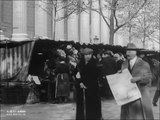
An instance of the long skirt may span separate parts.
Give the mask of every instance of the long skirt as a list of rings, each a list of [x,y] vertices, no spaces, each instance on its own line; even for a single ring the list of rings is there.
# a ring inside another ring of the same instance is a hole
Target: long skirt
[[[70,92],[70,86],[69,77],[67,73],[62,73],[64,74],[58,74],[56,80],[55,96],[55,98],[65,96],[63,97],[68,97]]]
[[[86,89],[85,92],[78,86],[76,88],[77,92],[76,90],[77,94],[76,92],[77,96],[76,101],[77,101],[76,108],[76,120],[85,120],[83,119],[90,120],[100,120],[102,118],[101,109],[101,101],[100,97],[99,90],[95,88],[96,89]],[[85,94],[85,98],[84,100],[84,96]]]

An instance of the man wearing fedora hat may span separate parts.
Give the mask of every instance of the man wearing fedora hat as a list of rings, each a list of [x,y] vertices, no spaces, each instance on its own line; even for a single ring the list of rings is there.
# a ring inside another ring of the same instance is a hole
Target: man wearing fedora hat
[[[141,93],[142,97],[143,98],[134,101],[130,103],[126,104],[121,107],[121,119],[124,120],[134,119],[135,120],[141,120],[145,119],[152,120],[154,119],[153,114],[151,102],[149,90],[149,84],[152,77],[152,76],[149,64],[148,63],[144,61],[136,55],[138,50],[134,43],[128,43],[126,51],[127,60],[122,64],[122,70],[126,68],[129,70],[133,78],[131,80],[132,83],[136,83]]]

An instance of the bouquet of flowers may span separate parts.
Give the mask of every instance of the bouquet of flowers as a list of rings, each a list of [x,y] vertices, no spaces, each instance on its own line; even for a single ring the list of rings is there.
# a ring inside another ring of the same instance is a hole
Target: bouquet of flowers
[[[65,51],[61,49],[57,49],[57,51],[58,55],[64,58],[66,58],[66,54]]]

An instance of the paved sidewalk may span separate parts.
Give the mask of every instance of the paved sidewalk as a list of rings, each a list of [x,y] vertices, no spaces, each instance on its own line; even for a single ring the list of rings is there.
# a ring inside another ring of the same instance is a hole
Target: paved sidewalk
[[[61,104],[39,103],[37,104],[29,105],[2,105],[1,112],[1,120],[63,120],[68,119],[73,120],[75,119],[75,115],[76,107],[75,103]],[[108,120],[113,119],[119,119],[120,117],[120,106],[117,105],[115,101],[116,100],[104,100],[106,101],[102,101],[102,110],[103,118]],[[159,102],[157,107],[153,107],[154,116],[157,120],[160,118],[159,113],[159,107],[160,105]],[[152,88],[151,91],[151,96],[153,99],[153,93],[154,95],[155,88]]]

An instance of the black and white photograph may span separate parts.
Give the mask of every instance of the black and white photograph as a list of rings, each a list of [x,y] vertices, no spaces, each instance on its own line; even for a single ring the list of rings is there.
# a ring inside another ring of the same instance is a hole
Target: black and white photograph
[[[0,119],[3,120],[159,120],[160,118],[160,27],[160,0],[0,0]]]

